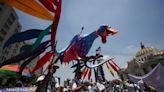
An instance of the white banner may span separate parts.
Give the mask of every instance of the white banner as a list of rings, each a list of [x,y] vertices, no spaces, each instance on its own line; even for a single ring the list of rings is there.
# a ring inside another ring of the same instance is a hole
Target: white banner
[[[37,87],[17,87],[15,88],[2,88],[1,87],[0,92],[35,92],[36,88]]]

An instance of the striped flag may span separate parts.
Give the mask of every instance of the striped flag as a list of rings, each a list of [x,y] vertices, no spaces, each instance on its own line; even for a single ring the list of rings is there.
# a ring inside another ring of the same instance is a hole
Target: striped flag
[[[87,67],[84,73],[83,79],[85,79],[86,75],[88,74],[88,70],[89,70]]]
[[[114,69],[112,70],[114,70],[118,73],[119,73],[117,67],[113,64],[110,62],[107,63]]]
[[[118,70],[122,69],[112,60],[111,59],[112,63],[118,68]]]
[[[88,80],[90,80],[92,71],[92,69],[90,69],[88,76]]]
[[[114,78],[114,74],[112,69],[108,63],[106,63],[106,65],[108,69]]]

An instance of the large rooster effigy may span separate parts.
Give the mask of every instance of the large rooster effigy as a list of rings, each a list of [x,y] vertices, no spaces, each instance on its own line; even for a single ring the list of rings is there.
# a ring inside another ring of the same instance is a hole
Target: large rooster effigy
[[[117,31],[116,30],[112,28],[107,25],[101,25],[98,29],[90,34],[84,35],[76,35],[72,40],[69,46],[64,50],[58,53],[61,54],[58,56],[61,56],[63,62],[67,62],[78,59],[85,58],[92,46],[92,45],[96,38],[101,37],[103,43],[106,43],[107,36],[111,34],[113,35],[117,33]]]
[[[17,42],[20,42],[36,38],[36,41],[31,45],[27,45],[22,47],[21,49],[21,53],[7,60],[0,64],[0,67],[10,64],[21,62],[23,62],[22,66],[21,64],[20,72],[22,72],[25,67],[35,58],[39,55],[46,51],[47,48],[51,46],[51,51],[46,52],[40,59],[37,63],[37,64],[31,72],[32,73],[33,73],[37,70],[42,67],[50,60],[50,64],[55,63],[59,60],[62,62],[67,63],[74,60],[81,60],[86,58],[88,53],[90,50],[95,39],[99,37],[101,37],[102,42],[106,44],[107,38],[107,36],[111,35],[115,35],[118,31],[114,29],[107,25],[102,25],[95,31],[89,34],[85,35],[78,35],[74,36],[67,48],[61,51],[57,52],[55,47],[56,47],[55,41],[56,33],[60,17],[62,5],[62,0],[38,0],[40,3],[37,2],[37,0],[0,0],[0,2],[2,2],[14,7],[25,12],[34,16],[40,18],[47,20],[53,20],[52,24],[43,30],[37,29],[32,29],[22,32],[17,33],[13,35],[8,39],[4,45],[4,48],[8,47],[8,46]],[[42,41],[45,35],[51,35],[51,39],[43,42],[44,41]],[[99,66],[106,62],[105,60],[105,62],[101,62],[101,63],[90,67],[90,68]],[[50,12],[54,13],[54,17],[52,16]],[[55,57],[57,58],[55,61]],[[39,4],[41,3],[42,5]]]

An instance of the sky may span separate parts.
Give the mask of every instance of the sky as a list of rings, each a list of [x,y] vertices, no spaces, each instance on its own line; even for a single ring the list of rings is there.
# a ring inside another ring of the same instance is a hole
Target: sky
[[[101,46],[102,48],[102,54],[112,57],[115,57],[115,61],[119,66],[123,68],[127,66],[127,62],[134,58],[137,51],[140,50],[140,41],[147,47],[152,47],[160,49],[164,49],[164,30],[163,32],[164,26],[164,0],[63,0],[62,7],[62,11],[60,20],[57,33],[57,38],[58,42],[57,46],[57,50],[60,50],[67,46],[73,37],[75,35],[80,33],[82,25],[84,28],[82,34],[86,34],[90,33],[94,31],[102,24],[108,24],[119,31],[117,35],[113,36],[109,36],[106,45],[102,43],[100,38],[96,39],[88,55],[95,55],[95,49]],[[15,11],[18,13],[20,23],[21,23],[22,27],[22,31],[35,28],[38,29],[44,29],[53,22],[48,21],[37,18],[22,12],[18,10]],[[71,72],[73,71],[70,67],[72,64],[65,66],[59,64],[61,68],[57,71],[56,75],[62,78],[62,80],[69,78],[73,78],[74,74]],[[107,80],[114,79],[106,68],[104,67],[105,72]],[[46,36],[45,40],[50,38]]]

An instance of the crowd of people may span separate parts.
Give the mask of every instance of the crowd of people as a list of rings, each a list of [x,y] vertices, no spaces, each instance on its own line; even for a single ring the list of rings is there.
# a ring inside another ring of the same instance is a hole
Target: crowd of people
[[[82,75],[82,73],[81,71],[77,71],[75,74],[75,77],[72,79],[68,79],[70,80],[65,81],[63,86],[60,85],[59,78],[58,79],[55,75],[54,77],[56,71],[59,67],[55,65],[51,65],[47,74],[46,75],[42,75],[38,77],[35,83],[36,84],[32,84],[28,85],[21,81],[19,81],[15,82],[10,80],[7,87],[32,87],[36,88],[33,90],[36,92],[155,92],[155,89],[151,87],[145,85],[144,88],[140,88],[139,85],[135,84],[132,82],[128,80],[124,81],[118,80],[119,79],[115,80],[108,82],[110,81],[104,81],[101,75],[98,75],[97,81],[96,82],[90,81],[84,81],[81,79]],[[15,86],[12,86],[12,84],[15,84]]]
[[[81,78],[81,74],[82,74],[81,72],[78,72],[75,74],[75,78],[70,80],[70,79],[63,83],[65,84],[62,86],[58,85],[60,84],[58,78],[54,77],[55,80],[50,82],[54,82],[55,85],[52,86],[55,88],[51,88],[56,92],[155,92],[155,90],[145,85],[143,90],[136,84],[135,84],[132,82],[128,80],[124,81],[118,80],[119,79],[112,81],[104,82],[101,76],[98,76],[98,78],[97,82],[87,81],[83,81]],[[48,89],[46,90],[50,90],[50,88]],[[54,91],[49,91],[52,92]]]
[[[82,77],[82,73],[81,71],[77,71],[74,78],[65,82],[64,81],[64,86],[60,86],[60,84],[58,78],[52,75],[52,77],[47,77],[50,79],[46,81],[48,82],[45,82],[46,78],[46,76],[43,75],[39,77],[37,81],[38,85],[36,86],[38,86],[37,91],[38,89],[40,90],[36,92],[46,92],[48,89],[48,92],[79,92],[155,92],[155,90],[150,87],[149,87],[145,85],[144,88],[145,89],[140,90],[142,89],[138,86],[140,85],[135,84],[132,82],[128,80],[124,81],[118,80],[119,79],[110,82],[104,81],[101,75],[98,75],[97,81],[95,82],[89,81],[85,81],[85,82],[81,79]],[[56,72],[56,69],[59,67],[55,66],[53,67],[57,67],[56,68],[52,68],[51,72],[52,74]],[[41,89],[40,87],[41,84]],[[50,73],[49,75],[51,75]],[[45,84],[46,83],[48,84]]]

